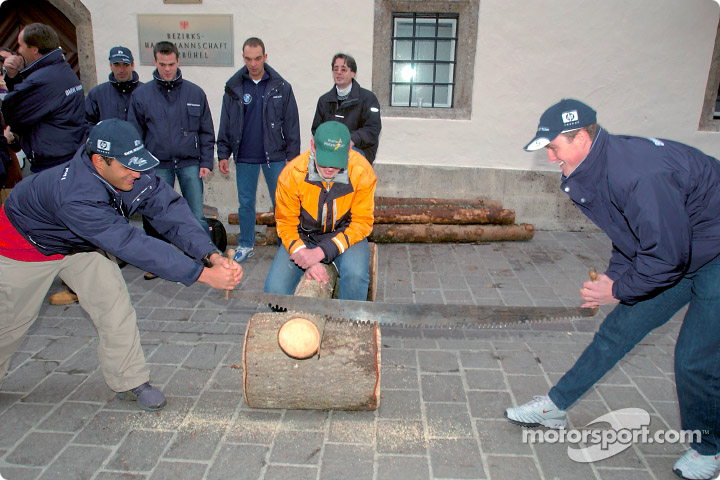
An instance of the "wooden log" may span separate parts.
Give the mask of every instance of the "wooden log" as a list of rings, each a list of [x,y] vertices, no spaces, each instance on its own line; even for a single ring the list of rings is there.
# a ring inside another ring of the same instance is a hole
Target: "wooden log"
[[[331,281],[324,285],[303,275],[303,277],[295,290],[294,295],[300,296],[320,298],[336,298],[338,277],[337,269],[332,265],[324,265]],[[368,290],[367,301],[374,301],[376,296],[378,282],[377,278],[378,274],[378,253],[377,244],[373,242],[369,242],[370,257],[369,264],[369,276],[370,280]]]
[[[436,225],[432,224],[424,225],[380,224],[375,224],[369,239],[378,243],[470,243],[494,241],[524,241],[532,239],[534,235],[534,228],[531,224],[509,225]]]
[[[406,206],[407,207],[413,207],[423,206],[427,208],[440,207],[463,208],[488,208],[503,209],[500,202],[486,198],[474,199],[449,199],[427,198],[407,198],[385,197],[375,197],[374,201],[376,209],[381,208]]]
[[[374,301],[376,297],[378,282],[378,250],[377,244],[373,242],[369,242],[370,255],[369,270],[369,276],[370,280],[368,290],[367,301]]]
[[[337,268],[332,264],[323,264],[330,280],[325,284],[309,278],[305,275],[303,275],[294,292],[295,296],[322,298],[332,298],[333,296],[338,278]]]
[[[429,203],[420,205],[389,205],[385,206],[376,204],[374,212],[374,224],[383,224],[398,223],[405,224],[513,224],[515,220],[515,211],[511,209],[504,209],[495,206],[487,207],[434,204]],[[256,224],[274,226],[275,222],[274,214],[270,212],[256,213]],[[231,214],[227,217],[230,224],[237,223],[237,214]]]
[[[515,220],[515,211],[510,209],[484,208],[458,208],[446,206],[434,208],[423,207],[398,207],[376,208],[374,214],[374,224],[501,224],[513,224]]]
[[[380,397],[381,334],[377,323],[359,323],[332,319],[301,312],[286,312],[282,313],[257,313],[250,318],[245,333],[242,362],[243,372],[243,391],[246,403],[252,408],[339,410],[374,410],[379,406]],[[278,330],[287,320],[298,316],[311,320],[322,333],[318,355],[302,360],[291,358],[282,351],[277,340]]]
[[[294,317],[284,323],[280,328],[278,332],[278,343],[283,352],[289,356],[298,359],[306,359],[318,352],[320,341],[320,333],[318,328],[314,323],[307,319],[300,317]]]
[[[275,226],[276,222],[275,221],[274,212],[260,212],[256,214],[256,225],[270,225]]]

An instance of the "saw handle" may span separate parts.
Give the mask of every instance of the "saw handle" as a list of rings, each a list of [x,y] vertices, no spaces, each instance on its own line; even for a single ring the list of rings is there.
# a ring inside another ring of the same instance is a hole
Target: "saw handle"
[[[228,263],[229,263],[231,267],[234,262],[235,249],[228,249],[227,252]],[[225,300],[229,300],[229,290],[225,290]]]
[[[594,268],[590,268],[589,273],[589,275],[591,282],[596,282],[598,278],[598,273],[596,269]],[[597,307],[591,307],[593,308],[589,308],[590,312],[593,316],[598,312],[599,308]]]

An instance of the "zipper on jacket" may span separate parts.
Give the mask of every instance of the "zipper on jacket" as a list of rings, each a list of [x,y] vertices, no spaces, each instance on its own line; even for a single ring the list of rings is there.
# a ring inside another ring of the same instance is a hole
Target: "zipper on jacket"
[[[266,100],[283,86],[284,86],[284,82],[281,82],[276,86],[269,92],[265,94],[262,100],[262,120],[264,123],[266,116],[266,112],[267,102]],[[266,151],[266,160],[268,168],[270,167],[269,152]],[[271,123],[271,127],[275,128],[274,127],[274,123]],[[265,143],[263,138],[263,145],[265,148]]]
[[[323,203],[322,216],[322,229],[323,233],[326,233],[326,227],[327,221],[326,223],[327,215],[327,203]]]

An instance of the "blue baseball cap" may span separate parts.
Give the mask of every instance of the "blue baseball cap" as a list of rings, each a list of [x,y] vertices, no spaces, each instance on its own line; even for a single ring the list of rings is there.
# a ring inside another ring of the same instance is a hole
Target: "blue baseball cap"
[[[130,170],[141,172],[154,168],[159,164],[159,160],[155,157],[145,148],[141,137],[135,127],[127,121],[114,118],[101,121],[91,130],[86,144],[89,150],[102,156],[115,159]]]
[[[133,64],[134,60],[132,53],[127,47],[117,46],[110,49],[109,59],[110,63],[120,63]]]
[[[564,99],[546,110],[541,117],[538,126],[535,138],[524,147],[526,151],[534,151],[542,148],[546,146],[551,142],[560,134],[564,132],[575,130],[597,123],[596,113],[592,108],[577,100],[573,99]]]

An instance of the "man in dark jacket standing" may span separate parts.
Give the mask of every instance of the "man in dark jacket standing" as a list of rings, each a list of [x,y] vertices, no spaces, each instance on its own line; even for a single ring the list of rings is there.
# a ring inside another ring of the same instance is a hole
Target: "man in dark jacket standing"
[[[300,154],[300,137],[298,109],[291,85],[266,63],[267,56],[264,44],[259,38],[251,37],[243,43],[243,58],[246,65],[229,79],[225,87],[218,140],[218,150],[219,168],[222,173],[229,174],[229,156],[233,156],[236,163],[236,178],[239,204],[238,213],[240,231],[235,259],[239,264],[252,256],[255,239],[255,205],[259,173],[262,168],[274,210],[277,180],[285,164]]]
[[[31,171],[38,172],[70,160],[84,140],[86,130],[83,88],[78,78],[64,58],[57,34],[51,27],[37,22],[25,27],[18,36],[20,56],[12,56],[5,60],[5,79],[9,92],[3,100],[2,111],[6,122],[14,133],[19,135],[22,148],[31,163]]]
[[[333,57],[331,68],[335,84],[331,90],[319,98],[311,129],[314,136],[319,125],[328,121],[337,121],[346,125],[350,131],[354,149],[362,153],[372,165],[377,153],[381,128],[380,106],[376,96],[370,91],[360,87],[359,83],[354,79],[357,71],[357,65],[355,59],[350,55],[339,53]]]
[[[665,323],[679,310],[689,303],[675,347],[675,380],[683,431],[701,432],[690,444],[691,449],[674,464],[673,471],[685,479],[711,479],[720,471],[720,315],[720,162],[689,146],[666,140],[611,135],[597,125],[595,110],[576,100],[566,99],[551,107],[541,117],[536,136],[525,148],[530,151],[546,148],[550,162],[559,164],[562,171],[562,189],[589,219],[601,228],[613,241],[613,252],[608,268],[596,281],[584,283],[580,293],[585,302],[582,307],[617,304],[600,326],[593,340],[574,365],[546,395],[537,396],[529,403],[506,410],[505,415],[511,422],[525,426],[565,427],[567,410],[652,330]]]
[[[91,89],[85,100],[86,119],[90,128],[102,120],[112,118],[127,119],[131,95],[138,86],[143,85],[134,69],[134,58],[129,48],[118,46],[110,49],[109,60],[111,72],[107,81]]]
[[[156,69],[153,73],[153,80],[138,87],[132,95],[127,120],[136,126],[149,150],[161,160],[155,174],[164,179],[170,186],[174,186],[177,177],[182,193],[195,217],[209,237],[209,227],[203,214],[203,179],[213,170],[215,135],[211,114],[205,93],[200,87],[184,79],[179,68],[179,51],[172,42],[160,41],[153,49]],[[156,236],[151,225],[144,221],[147,233]],[[157,277],[148,271],[146,278],[151,279]]]
[[[150,411],[162,409],[166,403],[164,394],[149,384],[149,373],[140,343],[135,313],[126,284],[117,264],[105,256],[106,252],[172,281],[190,285],[198,281],[219,289],[230,290],[241,280],[243,270],[219,255],[207,234],[192,217],[186,202],[165,182],[157,178],[153,170],[159,161],[146,150],[138,133],[132,125],[122,120],[110,119],[101,122],[91,130],[86,146],[79,149],[71,161],[25,179],[17,185],[0,211],[0,370],[0,383],[7,370],[11,359],[39,312],[42,300],[57,275],[79,294],[80,304],[94,322],[100,338],[98,352],[102,372],[109,387],[123,399],[137,400],[140,408]],[[158,231],[176,246],[149,237],[127,220],[134,214],[145,215]]]

